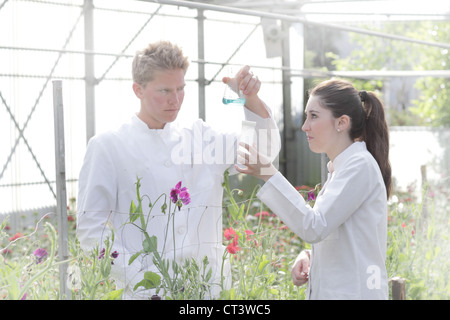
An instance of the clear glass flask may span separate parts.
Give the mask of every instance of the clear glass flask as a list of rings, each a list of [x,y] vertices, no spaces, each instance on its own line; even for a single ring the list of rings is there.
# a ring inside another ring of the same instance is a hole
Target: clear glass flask
[[[227,74],[230,79],[226,85],[225,83],[225,89],[222,101],[224,105],[238,105],[243,106],[245,103],[245,97],[242,91],[243,90],[240,90],[238,86],[239,84],[236,78],[236,75],[234,71],[233,72],[234,68],[230,67],[229,66]]]

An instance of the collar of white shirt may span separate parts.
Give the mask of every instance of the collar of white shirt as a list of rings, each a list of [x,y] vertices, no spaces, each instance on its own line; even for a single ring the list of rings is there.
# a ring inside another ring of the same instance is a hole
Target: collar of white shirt
[[[137,114],[134,114],[131,119],[131,124],[141,132],[148,134],[161,135],[162,137],[166,137],[170,136],[173,129],[173,124],[171,123],[166,123],[163,129],[150,129],[147,124],[138,117]]]
[[[363,141],[357,141],[352,144],[343,151],[335,158],[333,162],[331,161],[328,162],[327,167],[331,175],[336,170],[338,171],[345,165],[346,161],[349,157],[355,153],[365,151],[367,151],[366,143]]]

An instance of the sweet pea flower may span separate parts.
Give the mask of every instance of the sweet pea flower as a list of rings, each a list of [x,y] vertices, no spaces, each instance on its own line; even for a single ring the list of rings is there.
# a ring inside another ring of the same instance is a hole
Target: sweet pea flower
[[[262,211],[257,213],[256,212],[255,217],[257,217],[261,216],[262,217],[271,215],[268,213],[270,212],[264,211]]]
[[[240,249],[236,242],[234,241],[232,242],[228,245],[226,249],[228,253],[232,254],[236,254]]]
[[[316,197],[314,193],[314,191],[310,191],[308,192],[307,201],[315,201]]]
[[[255,234],[254,233],[254,232],[250,230],[245,230],[245,232],[247,236],[247,240],[251,240],[250,236]]]
[[[104,258],[105,252],[105,248],[103,248],[100,252],[98,259],[99,259],[99,260]],[[111,258],[116,259],[118,257],[119,253],[116,251],[115,251],[110,254]],[[112,260],[111,262],[112,266],[114,263]]]
[[[98,259],[99,259],[99,260],[103,258],[105,254],[105,248],[103,248],[100,252]]]
[[[229,228],[224,231],[224,235],[227,240],[230,240],[236,237],[237,235],[235,231],[231,226],[230,228]]]
[[[173,203],[177,204],[179,211],[181,207],[183,205],[188,205],[191,201],[190,196],[186,187],[181,188],[182,183],[180,180],[173,189],[172,187],[170,194],[170,197]]]
[[[24,236],[22,233],[19,232],[14,235],[15,236],[9,237],[9,241],[11,242],[16,240]]]
[[[48,257],[48,253],[46,249],[40,248],[37,249],[33,252],[35,253],[33,253],[36,259],[36,264],[38,264],[42,263],[43,260]]]

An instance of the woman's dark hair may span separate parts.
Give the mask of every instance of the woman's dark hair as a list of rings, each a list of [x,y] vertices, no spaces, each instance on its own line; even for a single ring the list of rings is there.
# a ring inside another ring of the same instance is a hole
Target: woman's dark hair
[[[389,136],[388,127],[385,118],[384,108],[381,101],[374,92],[358,91],[350,82],[340,79],[332,79],[320,83],[310,91],[310,95],[318,97],[323,107],[328,108],[336,119],[343,115],[347,115],[351,118],[350,138],[354,141],[360,140],[365,141],[368,150],[376,160],[380,168],[386,188],[387,196],[390,196],[392,182],[391,173],[391,168],[389,160]]]

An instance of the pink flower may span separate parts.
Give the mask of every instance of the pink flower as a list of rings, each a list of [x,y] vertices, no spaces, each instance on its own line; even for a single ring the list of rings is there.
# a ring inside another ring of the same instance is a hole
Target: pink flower
[[[255,234],[254,233],[254,232],[250,230],[245,230],[245,232],[247,236],[247,240],[250,240],[250,236]]]
[[[106,251],[104,247],[100,252],[98,259],[99,259],[99,260],[104,258]],[[116,259],[119,255],[120,254],[116,251],[115,251],[111,253],[110,254],[111,258]],[[112,260],[111,262],[112,266],[114,263]]]
[[[35,253],[33,253],[36,258],[36,263],[38,264],[42,263],[43,260],[48,257],[48,253],[46,249],[40,248],[37,249],[33,252]]]
[[[173,203],[177,204],[179,211],[182,205],[188,205],[191,201],[190,196],[186,187],[181,188],[182,181],[179,181],[174,188],[172,188],[170,193],[170,197]]]
[[[230,240],[236,237],[237,237],[237,235],[234,229],[230,227],[231,228],[229,228],[224,231],[224,235],[227,240]]]
[[[262,217],[271,215],[268,213],[270,212],[264,211],[262,211],[257,213],[256,212],[255,217],[257,217],[261,216]]]
[[[11,242],[16,240],[24,236],[22,233],[19,232],[17,233],[13,236],[9,238],[10,243]]]
[[[238,241],[239,237],[238,235],[233,228],[230,227],[224,231],[224,235],[227,240],[231,240],[233,241],[229,244],[228,245],[226,249],[230,254],[236,254],[240,249],[238,245]]]
[[[237,242],[234,241],[230,243],[227,247],[227,252],[231,254],[236,254],[240,249],[237,243]]]
[[[315,201],[316,197],[313,190],[308,192],[307,201]]]

